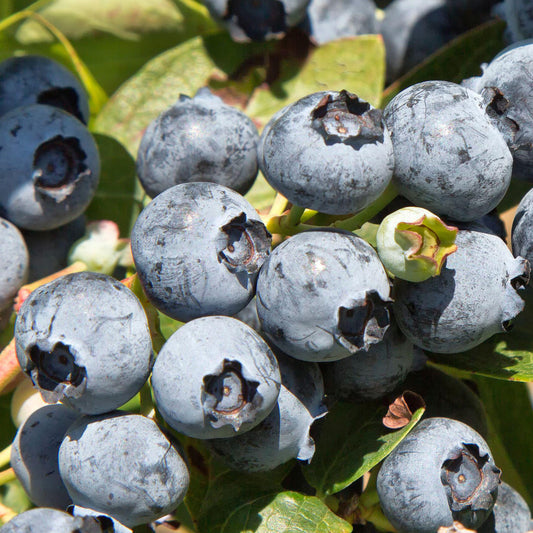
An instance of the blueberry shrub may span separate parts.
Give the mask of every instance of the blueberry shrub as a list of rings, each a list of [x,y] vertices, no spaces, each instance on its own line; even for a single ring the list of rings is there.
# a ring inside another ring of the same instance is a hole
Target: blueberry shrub
[[[533,529],[533,291],[531,287],[533,156],[533,2],[526,0],[0,0],[0,533],[454,533],[531,533]]]

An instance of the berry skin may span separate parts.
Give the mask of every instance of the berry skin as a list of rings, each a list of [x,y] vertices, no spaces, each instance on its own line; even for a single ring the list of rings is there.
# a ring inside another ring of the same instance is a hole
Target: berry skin
[[[132,530],[122,524],[117,520],[113,518],[96,511],[82,507],[73,505],[68,508],[69,513],[74,516],[85,517],[94,517],[101,522],[103,526],[107,527],[109,529],[105,529],[105,533],[109,532],[110,533],[132,533]]]
[[[0,314],[11,307],[13,300],[21,286],[25,283],[28,277],[29,261],[29,255],[26,243],[21,233],[16,226],[4,219],[0,217],[0,240],[2,252],[0,256],[0,272],[2,273],[0,277]]]
[[[266,343],[253,329],[236,319],[222,316],[200,318],[189,322],[176,331],[167,341],[159,353],[152,373],[152,386],[156,404],[161,415],[170,426],[179,432],[194,438],[203,439],[229,437],[248,431],[265,419],[275,406],[279,394],[281,378],[277,360]]]
[[[359,211],[379,197],[391,180],[394,163],[392,145],[388,131],[381,121],[381,111],[347,91],[335,92],[331,91],[311,94],[286,107],[275,115],[265,128],[261,137],[260,150],[260,167],[269,183],[296,205],[331,214],[347,214]]]
[[[513,156],[513,177],[530,181],[533,170],[533,124],[531,118],[533,110],[533,96],[530,90],[530,74],[533,67],[533,40],[527,40],[508,47],[499,53],[488,65],[484,65],[482,76],[467,81],[473,84],[477,92],[495,91],[496,97],[494,111]]]
[[[497,499],[492,512],[487,519],[478,530],[478,533],[527,533],[531,528],[531,513],[526,502],[518,492],[506,483],[502,482],[499,487]]]
[[[307,10],[307,17],[301,24],[302,29],[308,33],[313,41],[319,45],[342,38],[366,34],[377,34],[376,7],[374,0],[312,0]]]
[[[377,488],[382,508],[387,518],[400,533],[434,533],[441,527],[451,527],[455,519],[467,527],[477,529],[490,513],[496,500],[501,471],[495,466],[490,450],[483,438],[467,425],[448,418],[428,418],[420,422],[400,443],[384,461],[377,477]]]
[[[393,308],[394,315],[403,333],[415,344],[426,350],[441,353],[458,353],[475,347],[493,335],[508,330],[510,321],[522,311],[524,303],[517,291],[528,282],[530,269],[528,261],[520,257],[515,259],[503,241],[482,226],[472,224],[460,227],[456,239],[457,251],[448,257],[446,264],[439,276],[417,283],[395,280],[394,287],[395,300]]]
[[[512,242],[512,248],[514,256],[520,256],[526,258],[529,262],[533,264],[533,233],[532,229],[533,225],[533,188],[522,198],[516,210],[513,222],[511,238]]]
[[[30,56],[12,57],[0,63],[0,116],[15,108],[32,104],[44,104],[59,108],[73,115],[86,124],[89,117],[89,110],[88,97],[83,86],[71,72],[59,63],[44,56]]]
[[[202,0],[212,17],[227,28],[233,40],[240,42],[261,41],[283,37],[289,28],[298,24],[305,15],[305,11],[310,0],[255,0],[251,2],[247,0]]]
[[[33,503],[39,506],[66,509],[71,500],[60,477],[57,457],[60,445],[68,428],[76,419],[79,415],[74,411],[60,404],[45,406],[35,411],[21,426],[18,430],[11,449],[11,465],[18,479]]]
[[[173,511],[184,498],[189,482],[189,472],[183,459],[176,449],[158,427],[154,421],[144,416],[114,412],[98,416],[83,416],[70,426],[59,450],[59,460],[60,474],[75,505],[87,508],[110,516],[128,527],[145,524]]]
[[[460,33],[453,25],[446,7],[446,0],[394,0],[384,9],[384,16],[379,28],[384,40],[386,51],[387,80],[391,82],[421,62],[428,56],[440,48]]]
[[[82,413],[95,414],[106,412],[121,406],[139,391],[148,377],[153,361],[152,344],[146,316],[140,303],[133,293],[121,283],[109,276],[88,272],[63,276],[34,290],[23,303],[16,321],[15,332],[17,357],[22,368],[39,389],[44,399],[51,403],[59,401]]]
[[[310,462],[314,454],[315,445],[310,433],[311,426],[315,420],[325,415],[327,411],[323,402],[324,390],[322,376],[318,365],[298,361],[277,351],[276,355],[280,367],[282,383],[277,404],[268,416],[258,425],[246,433],[227,439],[213,439],[207,442],[210,448],[223,458],[224,462],[233,469],[249,472],[269,471],[292,459]]]
[[[482,217],[498,205],[505,194],[510,183],[512,167],[512,156],[501,134],[485,111],[487,106],[482,97],[473,91],[449,82],[439,81],[430,81],[416,84],[402,91],[384,109],[384,120],[391,133],[394,150],[395,164],[393,181],[402,195],[419,207],[423,207],[436,214],[460,221],[472,221]]]
[[[376,253],[371,246],[362,239],[348,232],[338,231],[307,231],[293,236],[275,248],[260,272],[257,283],[257,310],[263,332],[270,341],[284,352],[298,359],[317,362],[338,360],[368,349],[369,345],[380,341],[389,325],[389,281]]]
[[[6,524],[0,528],[0,533],[102,533],[107,532],[98,521],[93,518],[88,518],[74,517],[62,511],[50,508],[39,507],[24,512],[14,517]]]
[[[98,182],[100,170],[100,161],[96,143],[87,128],[70,114],[51,106],[36,104],[11,110],[0,118],[0,214],[21,228],[32,230],[49,230],[67,224],[82,214],[93,198]]]
[[[330,363],[323,363],[321,367],[323,372],[328,395],[341,400],[354,401],[363,401],[381,398],[392,391],[400,383],[405,379],[412,366],[413,360],[413,344],[405,338],[395,325],[391,325],[387,330],[382,341],[369,346],[367,350],[354,356],[349,357]]]
[[[196,181],[206,181],[218,183],[244,194],[250,189],[256,177],[258,168],[257,157],[258,132],[254,124],[244,113],[225,103],[207,89],[201,89],[193,99],[182,94],[176,103],[160,115],[149,125],[144,134],[139,149],[137,159],[137,173],[143,187],[149,196],[153,197],[172,186],[177,184]]]
[[[132,253],[138,275],[147,296],[155,307],[172,318],[183,322],[202,316],[219,314],[232,316],[245,307],[254,295],[256,274],[270,251],[271,237],[254,208],[239,194],[226,187],[213,183],[203,182],[177,185],[161,193],[141,212],[132,231],[131,240]]]

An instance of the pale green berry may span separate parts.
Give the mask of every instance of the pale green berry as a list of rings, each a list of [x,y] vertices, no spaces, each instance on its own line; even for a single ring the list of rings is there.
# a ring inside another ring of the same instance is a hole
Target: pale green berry
[[[439,275],[447,257],[456,250],[455,239],[458,231],[456,227],[446,225],[439,217],[425,209],[417,207],[407,207],[398,210],[385,217],[377,230],[377,249],[380,259],[387,270],[396,277],[409,281],[416,282],[423,281],[431,277]]]

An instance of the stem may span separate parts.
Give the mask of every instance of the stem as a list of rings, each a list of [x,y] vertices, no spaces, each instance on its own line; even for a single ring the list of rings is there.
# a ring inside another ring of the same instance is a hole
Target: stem
[[[0,503],[0,519],[1,523],[5,524],[10,520],[16,516],[17,514],[14,510]]]
[[[154,407],[151,391],[151,387],[147,381],[143,386],[140,391],[140,414],[147,416],[153,411]]]
[[[287,224],[290,226],[297,226],[300,222],[300,220],[306,209],[301,207],[294,205],[290,208],[288,215],[287,216]]]
[[[3,468],[9,464],[10,462],[11,451],[12,445],[10,445],[0,452],[0,468]]]
[[[346,219],[337,221],[331,224],[332,227],[353,231],[360,228],[365,222],[367,222],[376,215],[393,200],[398,196],[398,192],[395,186],[391,182],[389,184],[381,196],[363,210],[353,216]]]
[[[8,469],[0,472],[0,486],[2,486],[8,483],[9,482],[16,480],[16,476],[14,471],[12,467]]]
[[[368,488],[360,495],[359,503],[362,508],[369,509],[375,506],[380,502],[378,493],[376,488]]]
[[[369,514],[365,517],[366,521],[371,522],[379,531],[386,532],[395,532],[397,531],[394,527],[385,516],[381,510],[380,506],[376,506],[371,509]]]
[[[278,192],[275,198],[268,215],[270,217],[282,215],[287,208],[289,203],[287,199],[282,194]]]
[[[314,225],[303,224],[299,224],[295,226],[291,226],[288,222],[288,217],[284,215],[273,217],[268,221],[266,226],[268,231],[272,234],[280,234],[286,236],[290,236],[304,231],[318,228]]]
[[[300,219],[300,222],[304,223],[308,221],[319,214],[319,213],[320,212],[309,209],[305,209],[305,210]]]

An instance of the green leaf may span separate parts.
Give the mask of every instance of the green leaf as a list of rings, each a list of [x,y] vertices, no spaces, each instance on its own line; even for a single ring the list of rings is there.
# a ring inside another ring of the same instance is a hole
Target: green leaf
[[[0,500],[2,504],[16,512],[20,513],[32,507],[32,505],[24,489],[18,480],[14,480],[0,487]]]
[[[136,180],[135,163],[132,157],[121,144],[111,137],[100,134],[93,134],[99,149],[101,161],[101,170],[100,181],[94,198],[86,212],[87,218],[91,220],[112,220],[118,224],[121,236],[128,236],[132,226],[140,211],[141,204],[136,191]]]
[[[162,334],[165,339],[167,339],[183,325],[183,323],[173,319],[162,313],[158,311],[159,317],[160,329]]]
[[[333,407],[324,420],[316,444],[316,451],[311,464],[302,468],[306,479],[322,495],[331,495],[340,491],[358,479],[389,455],[420,419],[425,411],[421,408],[416,411],[408,425],[399,430],[391,432],[383,426],[382,419],[387,409],[376,403],[357,404],[339,403]]]
[[[271,187],[260,172],[252,187],[245,197],[255,208],[258,211],[265,211],[271,206],[277,193],[276,190]]]
[[[218,477],[209,489],[198,524],[198,530],[204,533],[242,533],[247,532],[268,533],[300,532],[349,533],[353,527],[332,513],[320,499],[295,492],[281,492],[278,486],[270,484],[268,480],[259,475],[251,476],[229,472]]]
[[[211,76],[229,76],[253,51],[254,47],[233,42],[225,32],[203,38],[196,37],[158,56],[149,62],[134,76],[130,79],[113,95],[96,120],[95,129],[118,139],[135,158],[144,130],[148,124],[162,112],[176,102],[180,93],[192,95],[201,87],[207,85]]]
[[[503,32],[506,24],[500,20],[494,20],[471,30],[453,40],[396,81],[385,90],[381,106],[385,107],[394,96],[404,89],[419,82],[431,80],[443,80],[460,83],[463,79],[481,74],[480,65],[484,62],[488,62],[506,46],[503,40]]]
[[[246,108],[246,113],[264,125],[278,110],[302,97],[318,91],[331,90],[338,91],[344,89],[357,95],[375,106],[379,105],[384,82],[385,68],[385,52],[381,35],[367,35],[348,39],[344,39],[328,43],[313,50],[302,67],[296,60],[282,62],[280,76],[272,85],[256,89]]]
[[[526,384],[500,381],[478,376],[474,378],[491,424],[492,435],[489,435],[488,442],[492,450],[492,440],[497,437],[506,452],[514,471],[506,470],[503,464],[496,463],[502,470],[502,479],[510,484],[521,493],[531,507],[533,503],[533,466],[531,459],[531,444],[533,440],[533,413],[530,396]],[[493,450],[496,460],[499,458]],[[514,474],[512,478],[509,474]]]

